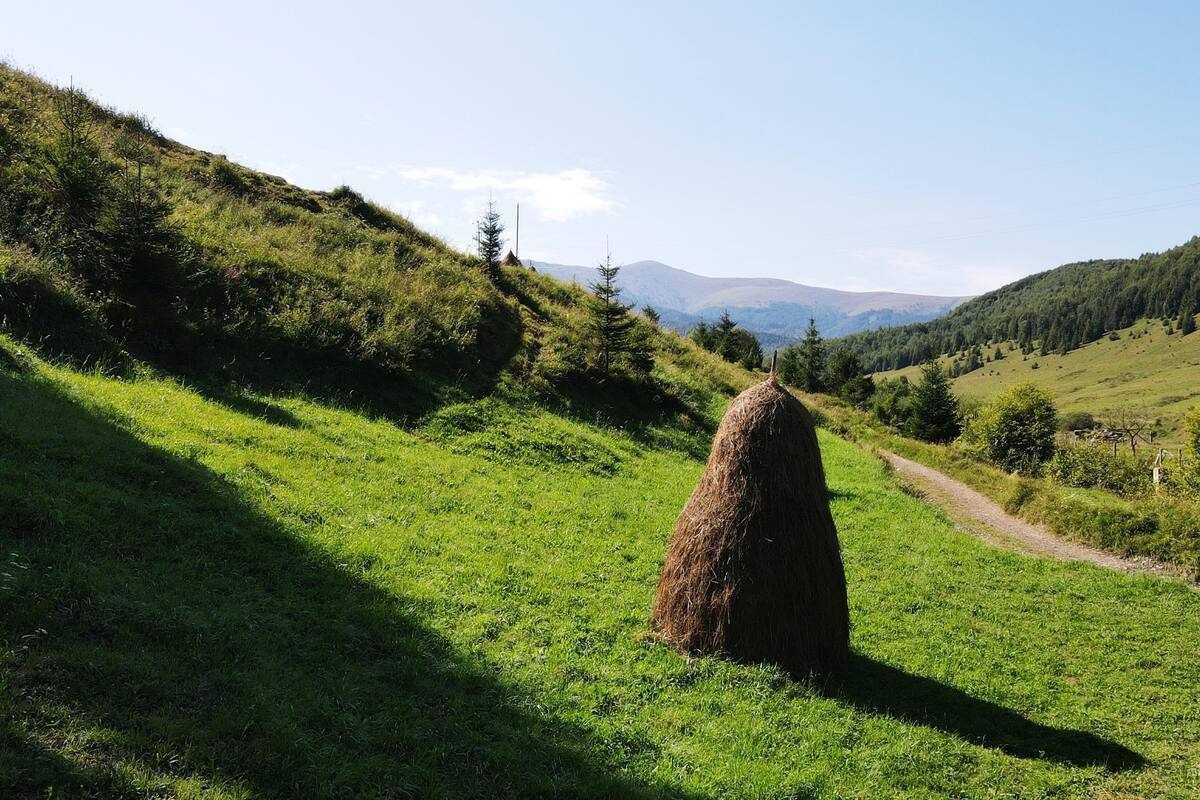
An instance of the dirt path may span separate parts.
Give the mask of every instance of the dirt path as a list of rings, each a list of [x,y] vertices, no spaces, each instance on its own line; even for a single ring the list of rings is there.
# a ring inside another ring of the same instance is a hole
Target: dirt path
[[[948,512],[963,529],[993,544],[1034,554],[1068,560],[1083,561],[1122,572],[1177,576],[1180,570],[1148,558],[1119,556],[1058,538],[1043,526],[1032,524],[1009,514],[994,501],[964,484],[938,471],[890,452],[880,451],[880,455],[891,465],[900,476]]]

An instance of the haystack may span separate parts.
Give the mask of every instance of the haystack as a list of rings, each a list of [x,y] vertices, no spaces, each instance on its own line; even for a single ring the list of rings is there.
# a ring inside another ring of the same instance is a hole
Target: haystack
[[[677,521],[658,588],[652,623],[659,635],[682,650],[694,653],[722,653],[739,661],[775,663],[794,673],[839,673],[847,666],[849,625],[845,575],[813,421],[805,407],[772,377],[735,397],[719,427],[705,471]]]

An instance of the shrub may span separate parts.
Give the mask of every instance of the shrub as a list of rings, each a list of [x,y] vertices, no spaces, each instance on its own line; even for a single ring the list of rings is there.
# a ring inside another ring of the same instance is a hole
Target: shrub
[[[962,438],[963,445],[969,450],[1007,471],[1031,475],[1039,474],[1042,465],[1054,455],[1054,437],[1058,421],[1056,410],[1048,395],[1033,384],[1024,384],[1013,387],[983,407],[969,425]]]
[[[249,187],[240,171],[223,156],[217,156],[209,164],[204,175],[210,186],[237,196],[242,196],[248,193]]]
[[[876,384],[875,390],[871,403],[871,410],[875,417],[885,424],[898,429],[904,428],[911,413],[911,403],[912,386],[905,376],[894,379],[885,379]]]
[[[1185,440],[1189,450],[1195,459],[1200,460],[1200,404],[1193,407],[1185,414],[1183,424],[1186,439]]]
[[[1200,404],[1191,408],[1184,416],[1183,427],[1187,449],[1190,451],[1190,461],[1185,464],[1178,481],[1184,491],[1200,499]]]
[[[859,408],[866,408],[870,402],[875,392],[875,385],[873,379],[868,375],[859,375],[852,378],[842,385],[837,395]]]
[[[1071,411],[1063,414],[1060,418],[1060,423],[1059,427],[1061,431],[1066,432],[1081,430],[1092,430],[1100,426],[1092,413],[1085,411]]]
[[[1114,452],[1108,446],[1093,444],[1075,444],[1057,449],[1046,467],[1047,476],[1061,485],[1080,488],[1096,488],[1127,496],[1149,491],[1152,483],[1149,467],[1130,453],[1123,451]]]

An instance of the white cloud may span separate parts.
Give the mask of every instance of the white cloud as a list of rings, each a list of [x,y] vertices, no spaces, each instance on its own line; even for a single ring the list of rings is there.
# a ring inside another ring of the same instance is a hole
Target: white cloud
[[[474,193],[486,190],[511,195],[520,202],[530,204],[545,221],[560,222],[587,215],[613,212],[617,204],[609,195],[609,183],[591,170],[579,168],[550,172],[499,170],[463,170],[441,167],[402,165],[391,171],[404,181],[425,184],[441,184],[454,191]]]
[[[850,251],[850,256],[866,268],[856,271],[851,282],[856,285],[843,287],[858,290],[887,290],[913,293],[973,295],[985,292],[1012,281],[1027,273],[1018,266],[1007,264],[967,264],[918,249],[887,247],[871,247]]]
[[[419,227],[427,229],[435,228],[441,225],[442,221],[441,215],[429,209],[427,203],[422,200],[411,200],[395,203],[392,207]]]

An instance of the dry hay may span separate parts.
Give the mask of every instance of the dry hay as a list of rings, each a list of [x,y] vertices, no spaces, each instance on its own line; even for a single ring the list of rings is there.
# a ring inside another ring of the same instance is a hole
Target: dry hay
[[[652,622],[657,634],[681,650],[692,653],[722,653],[739,661],[775,663],[793,673],[841,673],[847,666],[849,629],[845,576],[814,425],[808,410],[772,377],[734,398],[717,432],[705,472],[678,518],[658,587]]]

